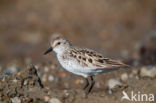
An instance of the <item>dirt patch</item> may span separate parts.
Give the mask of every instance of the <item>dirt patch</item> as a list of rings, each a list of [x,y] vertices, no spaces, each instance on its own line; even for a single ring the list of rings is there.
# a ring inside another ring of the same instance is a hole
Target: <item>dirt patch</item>
[[[21,103],[47,103],[45,102],[54,103],[101,103],[106,102],[115,103],[119,103],[127,101],[121,101],[121,97],[123,96],[122,92],[125,91],[130,94],[133,90],[137,94],[139,90],[143,93],[152,93],[156,94],[154,90],[155,87],[156,89],[156,79],[144,78],[137,78],[137,75],[133,75],[133,77],[129,78],[126,82],[122,82],[122,83],[127,86],[123,86],[115,87],[117,88],[110,90],[113,92],[111,93],[110,94],[108,87],[103,90],[98,89],[94,89],[93,92],[88,95],[87,96],[85,91],[81,89],[65,89],[61,90],[57,89],[54,88],[50,90],[49,88],[44,86],[41,81],[40,77],[38,75],[37,70],[33,65],[28,68],[22,71],[21,71],[14,75],[2,75],[0,79],[0,101],[6,102]],[[128,74],[132,76],[132,73]],[[112,74],[116,75],[117,71],[116,73]]]

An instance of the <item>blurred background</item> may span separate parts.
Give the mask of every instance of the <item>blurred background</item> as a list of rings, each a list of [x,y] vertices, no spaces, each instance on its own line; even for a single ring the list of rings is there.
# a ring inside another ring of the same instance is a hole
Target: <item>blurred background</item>
[[[156,35],[156,1],[154,0],[91,0],[53,0],[0,0],[0,58],[1,64],[12,61],[16,60],[25,61],[26,58],[31,58],[35,62],[45,61],[49,57],[44,57],[43,53],[49,46],[49,37],[54,33],[61,33],[67,38],[75,45],[81,47],[87,47],[98,51],[102,53],[106,56],[117,58],[115,57],[124,58],[129,58],[136,48],[137,48],[145,42],[147,41],[147,39]]]
[[[152,78],[156,77],[156,11],[156,0],[0,0],[0,74],[12,74],[16,76],[11,79],[19,78],[19,74],[21,74],[21,78],[29,77],[27,71],[22,74],[21,70],[27,70],[26,67],[32,63],[34,64],[38,71],[38,74],[44,86],[52,90],[62,90],[76,88],[70,91],[73,95],[68,97],[75,98],[73,99],[78,103],[83,100],[81,103],[94,103],[98,101],[104,101],[112,103],[120,103],[121,95],[121,91],[112,96],[108,95],[106,91],[114,82],[118,84],[127,84],[127,89],[123,89],[130,92],[133,90],[148,93],[155,93],[156,84],[155,79],[146,79],[141,77],[147,77]],[[96,78],[96,83],[93,91],[96,91],[96,96],[90,94],[90,99],[84,99],[81,94],[82,94],[80,89],[85,83],[84,79],[67,72],[62,68],[58,62],[54,53],[46,56],[42,54],[50,47],[49,37],[55,33],[59,33],[62,34],[76,46],[89,48],[97,51],[101,53],[106,57],[110,57],[116,59],[121,59],[127,64],[131,65],[132,69],[122,70],[105,75],[98,75]],[[14,94],[11,90],[8,93],[8,87],[13,89],[20,86],[18,85],[25,80],[22,79],[13,84],[10,78],[6,83],[2,75],[0,75],[0,85],[1,89],[0,96],[0,100],[6,95],[5,99],[10,98],[6,93]],[[23,86],[22,95],[28,97],[27,94],[34,98],[43,98],[44,101],[48,101],[53,95],[46,97],[47,93],[43,94],[44,92],[34,89],[34,93],[28,93],[26,88],[32,87],[32,85],[26,82],[26,86]],[[71,98],[63,97],[58,98],[65,101],[64,103],[70,103]],[[62,96],[63,91],[59,92],[54,91],[51,93],[57,94]],[[31,96],[33,94],[42,94],[41,97]],[[34,87],[41,88],[35,84]],[[17,90],[16,95],[21,92]],[[33,80],[36,83],[34,78],[27,81]],[[113,81],[109,79],[114,77]],[[20,99],[24,102],[25,99]],[[110,95],[113,92],[109,92]],[[23,98],[20,95],[19,98]],[[78,96],[73,97],[74,95]]]

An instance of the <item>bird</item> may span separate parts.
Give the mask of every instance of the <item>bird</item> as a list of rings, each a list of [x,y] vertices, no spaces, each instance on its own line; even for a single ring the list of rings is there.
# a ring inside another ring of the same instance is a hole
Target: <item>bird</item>
[[[57,58],[59,62],[65,70],[74,74],[80,76],[84,77],[86,81],[86,84],[83,89],[85,90],[89,85],[89,88],[87,92],[88,93],[90,93],[95,83],[94,76],[98,75],[99,74],[106,73],[118,70],[120,68],[125,68],[130,66],[118,60],[116,60],[104,57],[103,55],[93,50],[85,48],[80,48],[72,45],[72,43],[62,35],[53,35],[50,42],[50,48],[45,51],[44,54],[45,55],[53,51],[56,53]],[[91,81],[91,86],[89,82],[89,81],[89,77]]]

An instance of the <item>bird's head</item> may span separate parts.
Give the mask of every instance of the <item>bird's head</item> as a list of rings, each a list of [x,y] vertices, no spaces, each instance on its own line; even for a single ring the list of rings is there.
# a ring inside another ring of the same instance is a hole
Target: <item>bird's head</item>
[[[52,46],[43,54],[48,54],[49,52],[54,51],[56,53],[61,53],[66,50],[70,48],[71,47],[71,43],[61,35],[53,35],[51,39],[50,45]]]

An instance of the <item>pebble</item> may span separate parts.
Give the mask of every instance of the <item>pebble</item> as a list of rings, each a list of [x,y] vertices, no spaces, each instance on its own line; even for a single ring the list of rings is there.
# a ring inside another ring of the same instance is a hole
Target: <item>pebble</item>
[[[133,69],[132,72],[132,74],[136,75],[140,72],[136,69]]]
[[[17,79],[14,79],[13,82],[16,83],[17,83]]]
[[[62,91],[64,92],[65,96],[65,97],[69,97],[70,94],[69,93],[67,90]]]
[[[47,75],[45,73],[42,77],[42,81],[45,82],[47,81]]]
[[[40,64],[36,64],[35,67],[38,71],[38,68],[39,70]]]
[[[79,79],[78,78],[75,82],[75,84],[80,85],[78,84],[83,84],[85,82],[83,80]]]
[[[22,74],[23,73],[19,72],[18,71],[17,76],[21,76]]]
[[[49,103],[62,103],[59,99],[55,98],[51,98],[49,101]]]
[[[51,83],[54,79],[54,76],[53,75],[49,75],[48,78],[48,79]]]
[[[112,89],[116,87],[117,86],[122,86],[122,83],[119,81],[115,79],[112,79],[108,80],[107,84],[110,90],[111,89]]]
[[[146,67],[142,67],[140,71],[140,76],[143,77],[148,77],[152,78],[156,77],[156,66],[144,66]]]
[[[124,82],[128,80],[128,74],[126,73],[121,74],[121,77],[120,77],[123,82],[124,80]]]
[[[13,74],[17,73],[17,69],[16,65],[12,65],[8,67],[6,71],[6,74]]]
[[[44,96],[45,103],[46,102],[48,102],[50,98],[48,97],[50,96]]]
[[[28,81],[26,79],[23,84],[23,85],[27,85]]]
[[[21,103],[21,100],[17,97],[13,97],[15,98],[11,98],[12,103]]]
[[[112,94],[113,92],[110,88],[108,91],[109,94]]]
[[[45,67],[44,68],[44,72],[49,72],[49,68],[47,66]]]

